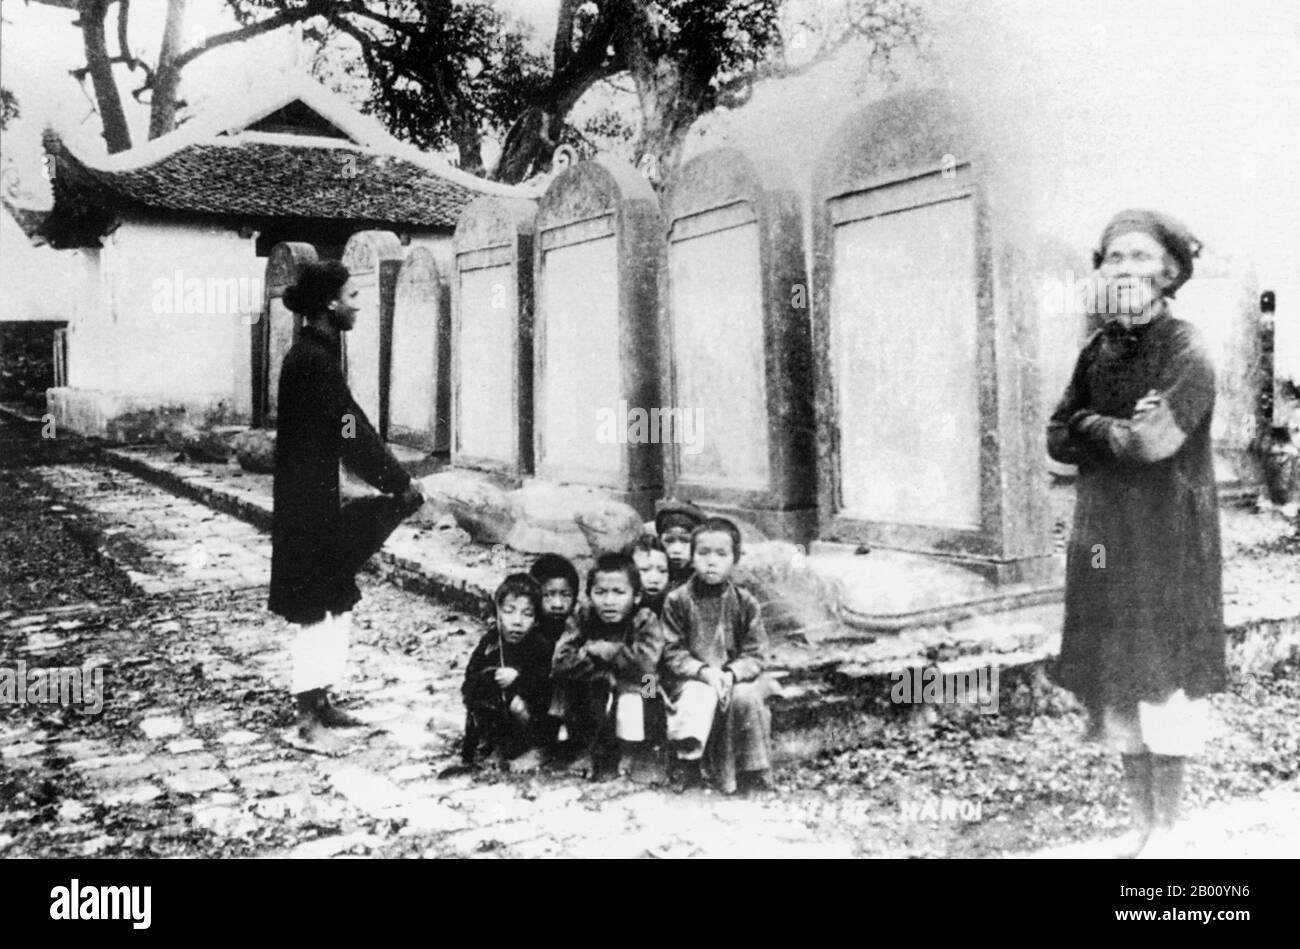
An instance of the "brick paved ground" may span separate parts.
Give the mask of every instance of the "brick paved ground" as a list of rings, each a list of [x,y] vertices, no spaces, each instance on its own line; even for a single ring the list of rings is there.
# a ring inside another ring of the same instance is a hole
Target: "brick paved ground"
[[[290,718],[285,647],[292,630],[263,610],[270,542],[252,527],[101,465],[32,469],[73,518],[95,513],[104,527],[104,550],[124,568],[153,605],[1,617],[11,662],[24,659],[29,666],[90,663],[105,670],[106,710],[101,720],[73,713],[52,730],[42,719],[0,723],[0,750],[11,781],[51,770],[60,773],[56,827],[33,833],[15,833],[41,806],[9,810],[0,848],[27,855],[140,853],[377,854],[621,855],[710,853],[778,856],[850,854],[849,838],[800,822],[801,810],[786,803],[721,800],[708,792],[677,797],[620,780],[596,786],[557,774],[485,784],[467,776],[437,780],[436,773],[453,761],[463,717],[459,699],[461,664],[483,628],[478,622],[422,597],[365,578],[365,598],[355,613],[354,679],[341,693],[374,729],[351,733],[346,755],[332,759],[298,751],[283,742]],[[145,829],[124,837],[101,829],[137,825]]]

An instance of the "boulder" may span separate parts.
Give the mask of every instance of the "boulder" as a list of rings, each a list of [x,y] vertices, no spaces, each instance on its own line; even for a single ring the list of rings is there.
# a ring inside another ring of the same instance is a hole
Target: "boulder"
[[[636,511],[595,488],[534,482],[511,492],[489,474],[453,469],[419,479],[427,500],[411,521],[425,528],[447,529],[449,516],[478,543],[502,544],[522,553],[554,552],[572,558],[582,558],[623,549],[643,533],[643,525]]]
[[[234,452],[233,443],[235,438],[247,429],[241,426],[225,426],[199,427],[187,421],[181,420],[167,426],[162,433],[164,441],[170,449],[182,453],[191,461],[225,464]]]
[[[573,518],[582,532],[593,556],[622,550],[642,536],[644,528],[638,514],[631,506],[602,495],[597,495],[579,504]]]
[[[583,533],[574,519],[575,504],[580,502],[573,492],[584,490],[542,482],[534,482],[511,493],[520,516],[506,542],[511,548],[527,553],[554,552],[570,558],[586,556],[590,549]]]
[[[742,557],[733,574],[734,581],[754,594],[762,605],[765,625],[770,634],[800,634],[814,640],[838,627],[844,593],[834,579],[822,576],[811,569],[803,548],[783,541],[766,541],[743,545]]]
[[[106,437],[108,441],[124,444],[146,443],[159,441],[167,430],[177,426],[184,421],[185,411],[182,406],[139,409],[119,413],[106,421]]]
[[[521,515],[506,543],[514,549],[528,553],[555,552],[571,558],[580,558],[623,549],[643,533],[643,525],[638,514],[630,506],[614,500],[599,490],[587,487],[533,482],[511,494]]]
[[[450,513],[460,527],[467,531],[475,541],[488,544],[505,543],[518,518],[517,508],[509,494],[488,476],[480,473],[452,469],[427,476],[419,480],[426,498],[426,504],[414,517],[414,523],[432,527],[444,515]]]
[[[233,438],[233,449],[240,465],[245,471],[268,474],[273,474],[275,469],[275,431],[267,429],[249,429]]]

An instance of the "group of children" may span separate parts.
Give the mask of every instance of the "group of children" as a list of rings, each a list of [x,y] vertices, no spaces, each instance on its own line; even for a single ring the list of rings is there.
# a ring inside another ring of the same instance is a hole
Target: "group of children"
[[[491,755],[519,770],[535,767],[545,756],[599,780],[667,753],[670,782],[679,789],[705,784],[706,776],[723,792],[770,789],[770,715],[765,701],[777,688],[761,667],[767,640],[757,599],[730,579],[741,554],[741,535],[733,521],[705,516],[693,505],[673,502],[658,511],[654,534],[639,538],[627,551],[600,555],[587,575],[584,599],[573,562],[557,554],[542,554],[528,572],[509,575],[494,593],[495,617],[468,662],[462,691],[467,711],[462,757],[467,766]]]

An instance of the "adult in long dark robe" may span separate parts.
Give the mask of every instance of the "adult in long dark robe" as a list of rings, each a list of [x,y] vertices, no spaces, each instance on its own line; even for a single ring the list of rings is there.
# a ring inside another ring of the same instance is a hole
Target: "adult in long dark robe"
[[[349,392],[340,364],[341,333],[352,329],[358,314],[357,293],[341,263],[331,261],[306,265],[285,295],[286,305],[306,318],[304,329],[283,362],[278,389],[276,462],[272,535],[273,547],[269,609],[300,626],[291,650],[293,690],[298,704],[298,738],[321,747],[332,745],[324,727],[351,727],[362,723],[333,706],[327,690],[345,673],[350,611],[360,598],[354,575],[363,563],[376,552],[401,519],[416,510],[423,499]],[[388,496],[363,499],[340,508],[339,462]]]
[[[1215,375],[1197,328],[1172,316],[1167,301],[1190,276],[1197,243],[1176,221],[1150,211],[1125,211],[1108,224],[1094,260],[1099,272],[1099,296],[1110,319],[1088,340],[1048,428],[1048,451],[1055,460],[1078,466],[1074,526],[1067,554],[1065,621],[1056,679],[1080,698],[1090,712],[1090,737],[1108,739],[1121,750],[1134,827],[1116,847],[1116,856],[1154,856],[1171,852],[1186,755],[1197,750],[1208,693],[1223,691],[1226,682],[1218,511],[1210,432],[1215,398]]]

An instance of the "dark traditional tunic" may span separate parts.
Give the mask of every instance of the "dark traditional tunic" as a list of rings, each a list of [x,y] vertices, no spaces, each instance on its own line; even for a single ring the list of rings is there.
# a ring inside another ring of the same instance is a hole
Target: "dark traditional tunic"
[[[493,622],[481,639],[468,662],[461,692],[467,712],[462,758],[469,763],[489,751],[499,751],[511,757],[549,739],[550,728],[545,718],[551,700],[550,685],[551,649],[534,629],[518,644],[505,643]],[[517,722],[509,712],[509,705],[515,696],[522,698],[528,709],[531,721],[526,725]],[[495,672],[502,667],[515,669],[519,674],[509,688],[501,689],[495,682]]]
[[[736,791],[738,772],[767,770],[770,766],[771,717],[765,701],[778,691],[774,682],[763,673],[763,652],[769,646],[759,603],[754,595],[730,582],[713,587],[694,577],[667,595],[662,615],[666,641],[661,667],[665,673],[668,694],[676,701],[685,687],[698,677],[704,666],[731,672],[735,681],[726,710],[716,714],[713,728],[703,755],[719,786],[728,793]]]
[[[341,372],[339,342],[308,326],[286,356],[282,366],[279,387],[269,609],[296,623],[315,623],[324,618],[326,611],[337,613],[350,609],[361,598],[354,579],[356,570],[399,521],[401,513],[393,499],[377,499],[354,510],[357,516],[345,518],[340,509],[339,460],[370,484],[388,494],[400,494],[411,482],[352,397]]]
[[[1048,451],[1055,460],[1078,466],[1074,526],[1067,553],[1065,621],[1056,679],[1095,711],[1104,705],[1131,709],[1138,701],[1161,702],[1181,687],[1191,699],[1224,689],[1226,676],[1222,602],[1220,533],[1210,431],[1215,397],[1214,371],[1196,328],[1161,311],[1147,324],[1125,333],[1113,324],[1093,334],[1080,355],[1070,383],[1048,426]],[[1135,403],[1153,389],[1163,397],[1164,404],[1138,421],[1133,416]]]

